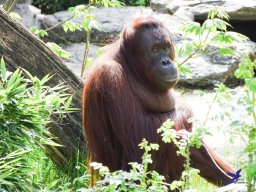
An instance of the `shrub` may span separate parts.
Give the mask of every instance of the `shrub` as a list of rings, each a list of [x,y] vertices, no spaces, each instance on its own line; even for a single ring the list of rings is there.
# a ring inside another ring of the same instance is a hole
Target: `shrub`
[[[23,77],[24,70],[18,69],[12,74],[6,71],[4,60],[1,58],[0,65],[0,188],[4,191],[31,191],[31,188],[36,186],[34,171],[36,163],[29,163],[30,159],[26,158],[34,151],[44,150],[44,146],[47,145],[57,146],[59,145],[52,140],[52,136],[46,126],[50,121],[51,114],[60,114],[61,116],[66,112],[70,110],[69,105],[71,102],[72,97],[64,93],[65,87],[64,85],[58,85],[52,88],[44,84],[51,78],[47,75],[41,81],[36,77],[31,76],[30,72],[25,71],[29,78]]]

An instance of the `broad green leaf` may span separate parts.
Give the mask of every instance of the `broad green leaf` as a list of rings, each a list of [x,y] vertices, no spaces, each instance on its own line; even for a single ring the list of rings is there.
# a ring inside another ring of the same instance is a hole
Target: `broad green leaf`
[[[5,172],[1,174],[0,175],[0,180],[3,179],[4,179],[13,173],[12,170],[10,170]]]
[[[42,37],[48,36],[48,35],[47,31],[43,30],[40,30],[39,32],[39,36]]]
[[[219,51],[220,55],[224,56],[227,55],[232,55],[236,52],[234,50],[227,48],[220,48]]]
[[[68,110],[72,101],[73,97],[71,96],[69,96],[65,104],[65,110]]]
[[[231,27],[231,25],[225,21],[222,20],[218,18],[214,18],[213,20],[212,18],[212,22],[214,26],[218,29],[222,31],[226,31],[227,30],[227,26]]]
[[[184,31],[185,35],[193,34],[194,35],[198,35],[200,32],[201,28],[200,23],[196,22],[192,22],[184,24],[181,28],[182,31]]]
[[[252,79],[245,79],[246,85],[252,92],[256,93],[256,79],[254,78]]]
[[[81,31],[82,27],[82,25],[81,24],[69,21],[66,22],[62,25],[65,32],[71,31],[72,32],[76,31],[77,30]]]
[[[208,19],[212,19],[217,18],[229,20],[229,16],[225,11],[220,9],[221,8],[217,6],[215,7],[213,8],[215,9],[210,10],[208,14]]]
[[[201,29],[200,30],[200,34],[202,34],[211,32],[215,32],[216,30],[216,29],[212,20],[211,19],[207,19],[202,25]]]
[[[51,42],[46,43],[46,45],[58,56],[62,58],[67,59],[70,57],[70,53],[66,51],[56,44]]]
[[[59,183],[60,179],[56,179],[58,180],[55,180],[49,183],[47,183],[45,189],[48,190],[52,189],[54,187]]]
[[[14,84],[16,83],[14,82],[18,81],[16,80],[21,78],[20,71],[18,68],[11,76],[9,80],[8,79],[7,87],[9,88]]]
[[[194,53],[197,48],[198,50],[198,45],[193,41],[186,41],[184,42],[180,45],[179,46],[177,49],[177,52],[179,59],[180,57],[189,56]]]
[[[179,72],[181,76],[184,76],[188,74],[192,74],[192,72],[189,68],[182,65],[179,65]]]

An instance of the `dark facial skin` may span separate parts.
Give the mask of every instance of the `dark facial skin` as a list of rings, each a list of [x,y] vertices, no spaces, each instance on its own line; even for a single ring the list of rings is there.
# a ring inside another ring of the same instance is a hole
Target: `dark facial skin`
[[[141,36],[141,44],[139,47],[142,58],[141,66],[146,73],[146,77],[148,81],[154,90],[161,92],[167,91],[171,88],[177,83],[178,77],[178,72],[176,64],[172,60],[171,40],[169,35],[166,30],[161,28],[157,28],[153,29],[144,29]]]

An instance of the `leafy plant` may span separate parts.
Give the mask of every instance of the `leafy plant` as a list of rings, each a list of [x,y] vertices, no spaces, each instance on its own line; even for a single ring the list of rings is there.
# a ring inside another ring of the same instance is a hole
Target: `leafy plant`
[[[98,171],[99,174],[103,179],[97,181],[94,187],[89,189],[83,188],[79,189],[80,192],[99,191],[105,192],[110,191],[150,191],[154,192],[159,191],[169,191],[170,189],[174,189],[172,185],[164,182],[164,177],[160,175],[155,171],[148,170],[149,164],[153,163],[150,152],[153,150],[158,150],[159,148],[158,144],[152,144],[148,143],[144,138],[142,142],[139,146],[144,152],[142,158],[142,164],[135,162],[130,163],[131,167],[130,171],[128,172],[120,170],[114,172],[110,172],[108,168],[100,163],[94,162],[90,164],[94,169]]]
[[[84,73],[86,66],[90,65],[92,60],[88,56],[90,45],[90,40],[91,30],[94,29],[101,30],[100,24],[97,22],[96,18],[92,13],[93,10],[97,9],[95,5],[100,6],[102,5],[107,8],[108,7],[117,7],[123,5],[117,0],[89,0],[89,3],[86,5],[78,5],[74,7],[70,7],[68,10],[71,14],[71,16],[67,19],[45,30],[37,29],[37,27],[33,27],[29,30],[39,36],[43,37],[48,34],[47,32],[61,25],[62,25],[63,28],[65,32],[71,31],[72,32],[79,30],[81,31],[82,29],[85,31],[86,37],[85,49],[82,63],[81,76],[82,77]],[[63,58],[68,58],[69,54],[57,45],[53,43],[48,43],[48,45],[53,52],[59,56]],[[71,20],[78,17],[82,17],[84,18],[82,22],[77,22]]]
[[[53,138],[46,126],[50,121],[51,114],[59,114],[60,117],[71,110],[69,107],[72,97],[65,93],[65,86],[59,85],[51,88],[51,87],[45,85],[50,78],[47,74],[41,81],[37,77],[33,77],[29,72],[25,71],[26,75],[30,78],[25,78],[22,74],[25,70],[18,69],[13,73],[7,72],[3,58],[0,62],[0,188],[6,191],[13,191],[17,190],[24,191],[31,191],[31,187],[37,186],[34,177],[33,170],[35,169],[35,165],[28,163],[28,157],[33,151],[44,150],[46,145],[60,146],[52,140]]]
[[[195,177],[199,172],[199,170],[192,168],[191,169],[190,160],[190,148],[194,147],[196,148],[200,148],[202,144],[201,142],[202,140],[202,136],[208,133],[206,129],[200,128],[195,129],[193,133],[186,131],[187,130],[176,131],[173,129],[174,121],[173,123],[170,119],[163,123],[163,125],[156,132],[161,133],[162,139],[165,143],[170,143],[174,144],[177,148],[177,154],[182,156],[185,159],[184,170],[181,177],[181,180],[172,182],[173,186],[177,185],[176,188],[181,187],[182,192],[183,191],[190,188],[192,180],[191,177]]]
[[[82,63],[81,76],[82,77],[83,77],[84,71],[87,65],[91,64],[91,59],[89,58],[88,60],[88,55],[90,47],[90,40],[91,30],[94,29],[101,30],[101,28],[95,17],[92,13],[92,10],[95,10],[96,8],[97,7],[93,6],[94,4],[98,5],[102,5],[105,7],[117,7],[122,5],[119,1],[115,0],[90,0],[88,5],[79,5],[75,7],[71,7],[67,10],[73,15],[71,17],[64,22],[63,23],[63,27],[65,32],[69,31],[74,32],[75,30],[79,30],[83,29],[86,33],[86,38],[85,49]],[[82,15],[84,18],[83,22],[81,23],[74,22],[70,21],[72,19],[77,17],[81,17]]]
[[[235,72],[236,77],[245,81],[244,92],[237,100],[238,105],[245,109],[247,114],[246,119],[242,118],[238,119],[234,119],[231,123],[232,129],[232,133],[240,136],[245,143],[245,148],[242,154],[246,157],[247,161],[243,161],[243,168],[241,169],[245,171],[245,179],[247,186],[247,192],[254,192],[256,189],[256,110],[256,83],[255,72],[256,62],[254,58],[254,54],[252,54],[250,59],[250,57],[246,55],[240,64],[239,63],[239,67]],[[226,89],[223,93],[227,93],[230,90]]]
[[[213,47],[217,47],[219,53],[223,56],[227,55],[231,55],[236,52],[229,47],[235,42],[243,41],[249,38],[241,34],[234,32],[227,31],[227,27],[231,27],[230,23],[224,21],[229,19],[228,14],[224,11],[222,11],[219,7],[215,7],[214,9],[209,11],[208,16],[206,21],[201,25],[197,22],[190,22],[182,26],[181,29],[185,37],[188,36],[194,40],[185,41],[176,48],[176,51],[178,60],[178,64],[181,75],[184,75],[192,72],[187,68],[182,65],[187,62],[189,59],[205,55],[213,52]]]
[[[182,174],[182,179],[179,181],[174,181],[171,183],[166,183],[164,177],[155,171],[149,169],[149,165],[153,163],[151,155],[151,151],[159,149],[159,145],[150,143],[145,139],[138,145],[144,152],[142,156],[142,163],[134,162],[129,163],[132,168],[128,171],[124,171],[120,170],[112,172],[109,171],[108,167],[96,162],[92,162],[90,165],[99,175],[102,179],[96,181],[95,186],[91,188],[82,188],[77,191],[81,191],[80,192],[99,191],[105,192],[110,191],[150,191],[154,192],[159,191],[166,191],[178,189],[178,190],[183,191],[191,186],[189,181],[191,180],[189,176],[196,176],[198,173],[198,171],[190,168],[189,147],[201,147],[201,137],[203,132],[198,131],[194,134],[186,132],[176,132],[173,128],[172,130],[173,123],[171,120],[167,120],[158,131],[161,135],[164,142],[169,143],[173,142],[178,149],[178,155],[182,155],[186,160],[185,170]]]
[[[47,31],[40,29],[39,29],[35,26],[34,26],[29,29],[29,30],[36,35],[40,36],[38,37],[43,37],[48,36],[48,35]]]

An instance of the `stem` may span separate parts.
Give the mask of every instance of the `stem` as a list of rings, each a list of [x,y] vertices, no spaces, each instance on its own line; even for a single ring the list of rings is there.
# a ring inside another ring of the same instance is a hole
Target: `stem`
[[[59,26],[72,19],[76,17],[76,15],[73,15],[67,19],[60,22],[53,26],[46,29],[45,30],[45,31],[49,31]],[[80,10],[82,11],[86,10],[90,5],[91,7],[91,3],[90,3],[87,5],[82,9]]]
[[[86,63],[88,56],[90,45],[90,31],[89,29],[86,33],[86,43],[83,59],[82,64],[81,75],[81,79],[83,76],[84,72],[86,64]]]
[[[16,4],[17,0],[7,0],[3,7],[4,7],[5,11],[6,10],[9,14],[10,12],[15,4]]]
[[[195,53],[190,54],[185,60],[178,65],[179,68],[181,65],[182,65],[190,59],[199,51],[201,50],[198,48],[193,52]],[[201,36],[201,34],[199,34],[199,38],[200,44],[198,47],[201,47],[202,43]],[[205,42],[206,41],[210,33],[210,32],[209,30],[204,40],[202,41]],[[204,50],[203,53],[205,52]]]
[[[76,16],[74,15],[73,15],[67,19],[60,22],[53,26],[46,29],[45,30],[46,32],[51,30],[59,26],[72,19]]]
[[[207,114],[203,123],[202,127],[206,126],[205,125],[211,110],[213,104],[216,100],[218,95],[218,92],[217,92],[214,97],[213,102],[212,101],[208,109]]]
[[[193,53],[188,56],[185,60],[178,65],[178,67],[182,66],[182,65],[195,55],[200,49],[198,47]]]
[[[190,164],[190,150],[189,150],[190,148],[189,143],[188,143],[187,142],[186,153],[187,156],[185,158],[185,170],[183,170],[189,174]],[[188,175],[186,176],[185,177],[184,181],[185,183],[183,191],[184,190],[189,189],[190,183],[189,175]],[[188,142],[189,142],[190,138],[189,137]]]

